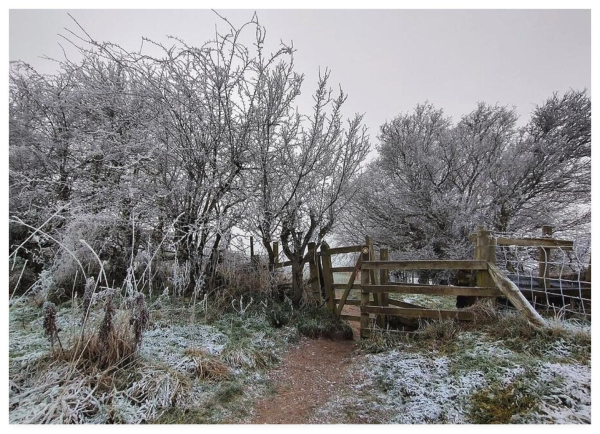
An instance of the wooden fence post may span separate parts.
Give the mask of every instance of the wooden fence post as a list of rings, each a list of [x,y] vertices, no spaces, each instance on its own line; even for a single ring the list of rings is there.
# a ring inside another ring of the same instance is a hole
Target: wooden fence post
[[[316,244],[313,242],[309,242],[308,245],[309,261],[310,281],[313,294],[320,303],[322,301],[318,270],[317,261],[318,259],[316,249]]]
[[[367,235],[365,238],[366,245],[369,247],[369,252],[370,258],[375,259],[375,257],[373,245],[373,241],[371,237]],[[371,284],[378,284],[379,279],[379,275],[377,274],[375,270],[369,270],[370,276],[369,276]],[[380,295],[376,293],[373,293],[373,300],[376,305],[381,305]]]
[[[385,269],[381,269],[379,279],[381,285],[386,285],[389,281],[389,270]],[[389,293],[381,293],[380,295],[381,307],[389,307]],[[379,256],[381,261],[387,261],[389,258],[389,252],[387,248],[380,248]],[[379,318],[380,323],[379,324],[380,328],[385,328],[387,324],[387,316],[382,314]]]
[[[280,263],[279,262],[279,243],[277,242],[273,242],[273,246],[272,247],[274,259],[274,264]]]
[[[279,247],[278,242],[273,242],[272,245],[273,260],[268,265],[270,272],[273,276],[276,269],[276,265],[279,261]]]
[[[539,247],[539,283],[540,287],[546,287],[546,279],[548,276],[548,262],[550,258],[551,249],[547,247]],[[545,224],[542,228],[542,238],[552,237],[553,227]]]
[[[483,226],[478,226],[477,231],[477,236],[475,252],[475,260],[481,260],[488,261],[490,256],[490,231],[485,230]],[[487,270],[482,270],[477,272],[477,287],[487,287],[492,286],[491,282],[491,278]]]
[[[335,314],[336,309],[335,304],[335,291],[333,288],[333,275],[331,271],[332,265],[331,259],[331,255],[329,251],[329,247],[327,243],[323,242],[321,246],[321,251],[324,283],[325,293],[327,300],[327,304],[328,308],[331,312]]]
[[[477,226],[477,230],[475,238],[471,238],[475,243],[474,256],[474,260],[480,260],[489,261],[492,257],[495,264],[495,240],[491,242],[490,232],[486,230],[483,226]],[[475,286],[480,287],[487,287],[494,286],[490,275],[487,270],[481,270],[476,272],[476,281]],[[457,301],[456,305],[460,308],[469,306],[475,303],[478,297],[470,296],[457,296]]]
[[[489,238],[489,244],[487,257],[487,261],[495,265],[496,263],[496,253],[497,241],[495,237],[491,236]]]
[[[497,241],[495,237],[491,236],[489,238],[489,243],[487,255],[487,262],[495,266],[496,264],[496,253]],[[489,286],[495,286],[495,283],[490,273],[487,271],[489,282]],[[492,304],[496,305],[497,298],[492,298]]]
[[[366,287],[369,283],[369,278],[370,272],[361,265],[361,303],[360,326],[360,338],[367,338],[369,335],[369,314],[366,310],[366,308],[369,304],[370,300],[370,296]],[[370,250],[368,245],[364,245],[361,251],[362,265],[366,261],[370,261]]]

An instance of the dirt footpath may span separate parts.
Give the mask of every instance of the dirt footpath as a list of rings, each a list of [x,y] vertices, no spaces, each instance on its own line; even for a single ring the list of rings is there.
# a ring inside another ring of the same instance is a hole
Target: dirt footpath
[[[310,417],[314,411],[322,406],[335,396],[352,381],[346,374],[351,361],[355,343],[350,341],[311,340],[305,339],[299,345],[287,353],[281,366],[275,371],[271,377],[275,384],[275,394],[258,403],[252,424],[302,424],[310,422]]]

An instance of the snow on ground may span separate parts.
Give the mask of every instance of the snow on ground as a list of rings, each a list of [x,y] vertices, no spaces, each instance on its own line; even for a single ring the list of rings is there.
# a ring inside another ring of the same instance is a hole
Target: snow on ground
[[[542,387],[542,402],[537,413],[521,419],[520,422],[543,423],[554,423],[565,424],[582,423],[587,424],[591,423],[591,374],[589,366],[570,364],[545,363],[540,366],[540,373],[537,379]]]
[[[152,327],[144,333],[138,361],[134,365],[109,372],[82,370],[73,363],[51,359],[50,345],[43,333],[41,308],[32,304],[22,303],[10,308],[9,364],[10,368],[9,417],[11,423],[108,423],[139,423],[156,421],[169,412],[191,410],[196,418],[186,422],[204,422],[215,423],[243,421],[251,417],[252,401],[266,392],[266,377],[260,366],[247,362],[252,357],[269,353],[269,361],[275,360],[277,352],[282,350],[293,333],[286,329],[263,331],[269,325],[263,318],[222,318],[221,328],[212,325],[180,321],[181,315],[173,317],[176,321],[162,320],[153,322]],[[63,337],[63,345],[68,346],[71,337],[77,336],[81,319],[81,309],[63,306],[59,309],[57,322]],[[231,373],[220,380],[201,378],[198,373],[199,363],[206,361],[224,366]],[[101,312],[91,314],[89,329],[95,329]],[[247,363],[229,363],[232,352],[236,356],[234,361],[243,360]]]
[[[451,376],[449,370],[449,361],[446,356],[436,357],[428,354],[408,353],[395,350],[383,355],[371,355],[366,358],[366,367],[362,370],[370,382],[366,383],[375,390],[376,401],[390,414],[390,423],[465,423],[464,409],[467,400],[474,389],[484,384],[484,375],[476,370],[464,376]]]
[[[156,321],[144,334],[138,365],[132,370],[119,370],[113,374],[81,372],[71,364],[50,360],[49,343],[43,334],[41,308],[28,304],[10,307],[9,347],[10,385],[9,399],[11,423],[37,422],[120,423],[152,422],[168,415],[174,416],[168,422],[181,423],[179,411],[191,412],[193,417],[186,422],[207,423],[246,422],[251,419],[254,402],[268,392],[269,384],[263,366],[273,360],[298,333],[293,329],[274,329],[260,316],[220,318],[216,323]],[[519,391],[535,398],[535,407],[515,413],[510,420],[515,423],[590,423],[591,400],[590,395],[591,383],[590,366],[574,343],[564,336],[551,339],[537,352],[528,351],[532,345],[514,345],[481,331],[462,331],[447,345],[405,341],[379,354],[360,354],[354,357],[345,380],[351,385],[313,414],[308,422],[327,423],[472,423],[477,404],[473,395],[489,394],[518,385]],[[230,378],[219,382],[197,377],[198,362],[194,354],[225,364],[232,373]],[[80,315],[77,309],[66,307],[58,311],[58,323],[66,335],[73,335],[79,327]],[[558,324],[573,333],[590,332],[587,324],[566,322]]]
[[[461,332],[456,339],[456,346],[453,350],[442,352],[417,343],[401,345],[394,349],[377,354],[364,354],[355,359],[354,376],[357,380],[345,394],[330,402],[316,414],[315,420],[323,422],[425,424],[451,423],[455,424],[474,423],[473,412],[478,404],[473,398],[474,392],[493,390],[489,387],[510,388],[513,384],[525,388],[526,393],[537,398],[537,406],[524,414],[515,414],[510,421],[514,423],[590,423],[590,365],[549,362],[548,359],[559,359],[571,353],[564,343],[556,343],[543,355],[539,357],[514,351],[506,347],[502,341],[492,341],[482,332]]]

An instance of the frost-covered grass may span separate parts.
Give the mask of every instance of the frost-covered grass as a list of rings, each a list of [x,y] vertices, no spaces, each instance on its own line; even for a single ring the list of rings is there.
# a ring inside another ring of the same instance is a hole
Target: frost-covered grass
[[[276,364],[287,342],[298,340],[298,333],[294,327],[273,328],[264,314],[258,310],[244,314],[221,314],[217,321],[210,320],[198,309],[194,312],[182,302],[162,302],[151,310],[151,326],[144,334],[137,358],[123,366],[102,369],[61,357],[58,347],[52,352],[48,341],[43,333],[41,308],[27,299],[10,307],[9,361],[10,365],[10,423],[175,423],[215,423],[248,421],[252,414],[253,402],[270,390],[265,370]],[[68,303],[58,308],[57,321],[63,345],[67,348],[80,331],[81,307]],[[97,327],[102,312],[92,311],[88,328]]]
[[[338,414],[344,418],[337,422],[397,423],[590,423],[590,356],[591,344],[588,325],[574,322],[552,321],[549,330],[534,329],[516,315],[509,314],[488,323],[470,327],[459,327],[451,321],[427,325],[418,338],[396,337],[392,334],[376,333],[372,339],[361,344],[363,354],[354,365],[353,377],[360,379],[344,395],[332,401],[316,415],[315,419],[324,422],[335,422]]]

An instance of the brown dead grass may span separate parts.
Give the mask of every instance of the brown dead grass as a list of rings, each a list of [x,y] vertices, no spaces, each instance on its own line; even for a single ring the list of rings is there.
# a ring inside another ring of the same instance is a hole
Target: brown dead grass
[[[231,379],[232,373],[228,366],[220,360],[208,354],[201,349],[192,347],[184,350],[184,355],[190,358],[196,366],[195,375],[200,379],[213,380],[217,381]]]
[[[103,334],[96,331],[87,331],[78,337],[69,348],[63,352],[55,352],[56,357],[60,358],[66,361],[74,362],[79,366],[94,366],[103,370],[114,367],[117,368],[125,366],[135,359],[137,352],[137,345],[133,331],[128,321],[129,317],[126,312],[119,311],[114,320],[114,325]]]

